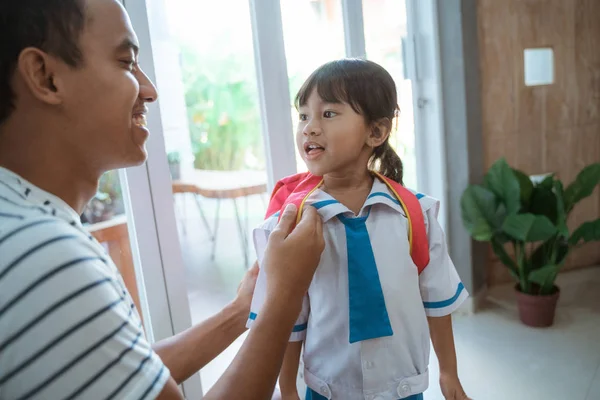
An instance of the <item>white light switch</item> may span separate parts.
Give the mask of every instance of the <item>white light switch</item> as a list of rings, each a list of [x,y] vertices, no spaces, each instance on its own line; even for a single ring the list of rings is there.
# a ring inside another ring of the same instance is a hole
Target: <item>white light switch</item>
[[[524,59],[525,85],[530,86],[549,85],[554,83],[554,71],[553,48],[533,48],[524,50]]]

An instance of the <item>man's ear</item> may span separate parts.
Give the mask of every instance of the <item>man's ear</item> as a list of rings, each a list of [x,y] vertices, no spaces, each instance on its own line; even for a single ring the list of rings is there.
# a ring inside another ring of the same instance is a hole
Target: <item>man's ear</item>
[[[18,60],[17,71],[24,84],[29,90],[32,96],[42,102],[52,105],[57,105],[62,103],[61,86],[56,76],[59,65],[59,61],[55,58],[37,48],[30,47],[23,50],[19,56]]]
[[[392,126],[391,121],[387,118],[383,118],[377,121],[376,121],[371,124],[371,131],[367,140],[367,144],[369,147],[376,148],[384,144],[390,135]]]

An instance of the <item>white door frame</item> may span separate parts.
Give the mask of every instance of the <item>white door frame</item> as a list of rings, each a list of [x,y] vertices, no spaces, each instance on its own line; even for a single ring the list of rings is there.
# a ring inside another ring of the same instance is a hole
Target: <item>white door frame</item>
[[[129,195],[129,211],[134,220],[134,233],[130,228],[130,237],[137,237],[137,244],[133,246],[133,252],[138,260],[136,264],[136,273],[140,294],[144,318],[147,318],[145,327],[151,341],[156,341],[170,337],[190,327],[191,317],[183,262],[177,230],[170,176],[167,162],[159,103],[149,104],[148,124],[151,134],[147,143],[148,161],[142,166],[126,170]],[[140,64],[152,81],[156,83],[156,79],[146,0],[125,0],[124,4],[129,14],[140,43]],[[197,372],[182,385],[186,398],[202,398],[202,389],[200,376]]]
[[[366,58],[366,48],[364,31],[363,4],[363,0],[341,0],[343,17],[345,45],[345,53],[347,58]]]
[[[406,0],[408,37],[407,46],[408,59],[413,60],[408,65],[408,72],[413,85],[413,97],[415,144],[418,190],[441,201],[441,206],[438,218],[445,232],[447,232],[447,196],[446,161],[443,112],[442,108],[441,59],[439,36],[437,0]]]
[[[273,187],[275,182],[297,172],[294,136],[294,129],[291,116],[291,108],[288,73],[285,52],[280,0],[249,0],[250,8],[255,64],[261,114],[262,130],[266,159],[269,188]]]

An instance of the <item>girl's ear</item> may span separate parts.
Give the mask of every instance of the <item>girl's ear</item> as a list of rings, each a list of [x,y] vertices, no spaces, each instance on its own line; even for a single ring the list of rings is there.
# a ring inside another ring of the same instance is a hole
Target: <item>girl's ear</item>
[[[367,139],[367,144],[369,147],[376,148],[380,146],[386,142],[390,135],[392,126],[391,121],[387,118],[383,118],[377,121],[376,121],[371,124],[371,131]]]

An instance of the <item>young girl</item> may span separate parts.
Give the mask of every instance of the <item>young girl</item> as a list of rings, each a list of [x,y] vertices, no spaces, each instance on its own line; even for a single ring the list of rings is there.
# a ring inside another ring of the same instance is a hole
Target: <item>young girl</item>
[[[261,264],[269,232],[275,227],[281,210],[289,203],[297,204],[300,217],[303,207],[316,207],[324,223],[325,250],[304,302],[303,309],[294,328],[279,379],[283,399],[298,399],[296,379],[301,351],[304,344],[304,379],[308,387],[305,399],[373,400],[378,399],[422,399],[428,384],[428,363],[431,338],[440,363],[440,383],[446,399],[467,399],[458,378],[450,314],[464,301],[467,295],[448,254],[443,232],[437,220],[439,202],[429,197],[413,193],[402,187],[402,162],[389,143],[390,132],[398,111],[395,83],[387,71],[373,62],[356,59],[345,59],[324,64],[310,76],[296,96],[296,106],[299,112],[297,146],[310,172],[287,178],[277,184],[272,196],[266,221],[254,233],[255,248]],[[265,275],[260,272],[248,322],[249,327],[260,312],[266,288]]]

